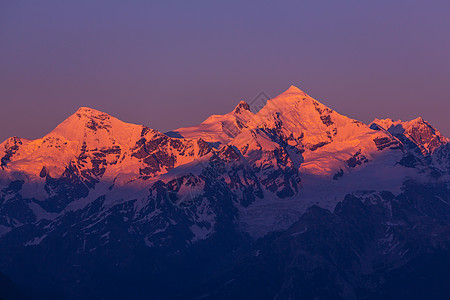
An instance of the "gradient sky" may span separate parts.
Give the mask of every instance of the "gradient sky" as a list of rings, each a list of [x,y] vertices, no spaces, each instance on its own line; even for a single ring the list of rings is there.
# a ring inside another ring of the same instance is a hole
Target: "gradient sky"
[[[202,122],[208,115],[227,113],[241,100],[251,101],[261,90],[274,97],[294,84],[319,101],[345,115],[365,122],[384,117],[406,120],[421,116],[450,137],[450,1],[418,0],[336,1],[88,1],[7,1],[0,1],[0,98],[1,104],[0,141],[12,136],[35,138],[43,136],[83,105],[107,112],[125,121],[165,131]]]

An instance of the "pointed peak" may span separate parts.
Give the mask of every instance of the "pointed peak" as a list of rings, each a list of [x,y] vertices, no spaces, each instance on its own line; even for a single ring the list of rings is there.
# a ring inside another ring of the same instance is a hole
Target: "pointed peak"
[[[110,122],[110,121],[113,117],[107,113],[92,108],[86,107],[80,107],[74,114],[67,119],[67,120],[71,119],[75,122],[79,122],[83,123],[90,124],[98,122]],[[91,125],[87,125],[88,129]]]
[[[109,144],[112,139],[126,143],[135,138],[148,131],[142,126],[124,122],[109,114],[89,107],[80,107],[77,111],[62,122],[52,131],[46,136],[53,136],[64,137],[66,140],[77,141],[95,140],[95,143],[104,143],[105,145]]]
[[[306,100],[315,110],[319,111],[326,110],[330,112],[333,111],[332,109],[315,99],[311,97],[306,93],[295,86],[291,85],[287,90],[276,97],[267,102],[268,103],[275,104],[275,102],[278,107],[282,103],[290,105],[300,100]]]
[[[103,129],[108,131],[112,126],[112,121],[115,120],[120,121],[108,114],[92,108],[86,107],[80,107],[77,111],[66,119],[61,123],[49,134],[52,135],[59,135],[74,140],[81,140],[86,130],[92,131],[103,130]]]
[[[248,103],[244,101],[240,101],[238,105],[235,107],[234,112],[234,113],[238,114],[242,112],[243,111],[250,111],[250,107]]]
[[[110,115],[106,113],[92,108],[86,107],[80,107],[75,113],[76,115],[91,116],[96,116],[105,115],[109,116]]]
[[[427,123],[422,117],[418,117],[414,119],[408,122],[412,123]]]
[[[427,127],[434,131],[437,131],[435,127],[433,126],[428,122],[421,117],[418,117],[410,121],[406,122],[407,126],[418,127]]]
[[[292,85],[282,94],[301,94],[305,95],[306,94],[305,92],[301,90],[297,87],[293,85]]]

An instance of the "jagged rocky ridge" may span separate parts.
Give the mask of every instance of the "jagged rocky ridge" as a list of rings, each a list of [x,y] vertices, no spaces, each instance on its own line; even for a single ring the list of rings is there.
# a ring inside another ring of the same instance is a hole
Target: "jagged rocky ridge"
[[[424,251],[447,251],[448,208],[449,140],[421,118],[408,122],[376,119],[370,126],[346,117],[325,106],[294,86],[285,92],[270,101],[257,113],[251,112],[249,104],[242,102],[229,114],[212,116],[200,125],[176,130],[165,134],[147,127],[124,123],[109,115],[90,108],[81,108],[42,139],[30,140],[13,137],[0,144],[1,167],[0,172],[0,270],[31,293],[43,298],[54,285],[53,297],[90,296],[104,290],[95,287],[131,277],[138,294],[145,284],[156,289],[158,297],[169,296],[198,297],[194,283],[185,278],[190,273],[192,254],[205,256],[198,263],[205,267],[190,279],[203,280],[208,272],[221,275],[230,259],[237,262],[231,274],[242,274],[241,261],[259,246],[250,246],[256,240],[277,257],[282,255],[272,245],[298,227],[298,223],[308,218],[309,226],[325,226],[335,238],[323,241],[323,249],[316,254],[326,256],[319,261],[290,250],[291,258],[314,262],[314,267],[302,271],[304,283],[308,283],[308,272],[322,267],[332,276],[329,291],[345,298],[358,298],[357,286],[374,295],[384,292],[385,286],[379,281],[373,289],[342,277],[341,266],[331,266],[326,254],[345,236],[354,234],[347,222],[354,222],[355,227],[366,225],[349,211],[344,219],[340,213],[347,202],[368,211],[369,227],[377,228],[377,234],[357,237],[368,240],[357,246],[354,236],[349,237],[349,245],[360,247],[353,259],[362,265],[355,276],[373,272],[373,260],[367,260],[365,251],[378,251],[377,255],[391,263],[387,244],[371,245],[384,238],[389,240],[389,224],[401,224],[402,232],[392,237],[393,243],[404,240],[406,235],[425,218],[428,224],[421,234],[436,233],[442,246],[426,239],[412,242],[404,247],[420,247],[416,254],[405,259],[394,256],[392,270],[408,264]],[[268,293],[263,295],[281,298],[298,297],[300,292],[307,295],[324,297],[312,291],[301,291],[302,280],[280,276]],[[225,294],[217,284],[226,284],[218,278],[217,283],[209,281],[197,288],[202,292],[208,289],[213,299]],[[169,292],[163,288],[178,276],[187,281]],[[415,199],[411,193],[417,186],[426,189],[422,199]],[[274,268],[287,269],[285,259],[267,267],[262,274]],[[392,210],[398,201],[403,202],[396,211],[405,220],[393,220]],[[96,278],[96,269],[112,275],[103,279]],[[242,290],[240,282],[231,293],[235,298]],[[257,260],[251,267],[257,271],[264,263]],[[307,246],[314,242],[311,238],[301,242]],[[306,249],[312,255],[318,249]],[[110,296],[122,292],[110,290]],[[288,289],[287,282],[297,282]],[[318,231],[317,240],[325,233]],[[147,279],[138,279],[143,273]],[[213,267],[206,267],[213,260]]]

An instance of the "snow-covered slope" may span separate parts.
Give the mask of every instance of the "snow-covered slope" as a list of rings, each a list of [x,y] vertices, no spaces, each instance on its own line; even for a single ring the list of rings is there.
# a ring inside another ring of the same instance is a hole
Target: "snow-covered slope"
[[[105,113],[92,109],[82,107],[43,138],[35,140],[27,140],[14,137],[7,140],[0,145],[1,161],[0,178],[4,186],[16,180],[23,181],[22,190],[22,196],[45,201],[59,193],[63,184],[69,189],[74,189],[64,198],[84,198],[89,196],[90,200],[103,186],[110,187],[122,187],[129,186],[135,189],[148,190],[146,180],[163,174],[176,167],[190,162],[210,152],[210,146],[200,139],[196,140],[188,139],[173,139],[157,131],[143,126],[125,123]],[[57,211],[62,209],[71,201],[64,201],[64,204],[58,205]]]
[[[167,290],[179,283],[180,267],[194,265],[185,273],[190,277],[200,261],[199,274],[187,280],[205,283],[206,265],[216,270],[243,252],[243,272],[229,273],[230,265],[223,266],[227,274],[215,278],[211,284],[220,290],[242,284],[243,289],[233,289],[239,293],[247,289],[247,278],[257,278],[255,291],[261,291],[261,265],[272,287],[273,270],[279,270],[283,279],[279,297],[298,296],[288,288],[299,279],[297,286],[310,286],[296,276],[298,270],[305,272],[303,278],[312,278],[314,292],[319,274],[331,274],[329,279],[332,295],[338,295],[340,289],[332,286],[353,278],[344,290],[351,291],[362,282],[368,282],[369,290],[378,283],[365,279],[379,272],[381,265],[391,270],[415,260],[424,253],[449,248],[449,209],[450,141],[421,118],[408,122],[377,119],[369,126],[340,114],[292,86],[254,114],[247,103],[242,102],[229,114],[212,116],[199,125],[175,130],[166,134],[144,126],[125,123],[103,112],[83,107],[42,138],[34,140],[12,137],[0,144],[0,269],[34,292],[43,285],[60,287],[62,293],[90,293],[89,286],[110,288],[113,282],[137,282],[122,298],[130,297],[130,290],[156,290],[167,298]],[[257,262],[253,277],[248,276],[253,262]],[[347,272],[332,273],[336,265]],[[296,271],[285,277],[291,266]],[[254,244],[254,239],[267,235]],[[100,277],[98,270],[106,270]]]
[[[65,120],[51,132],[42,138],[35,140],[27,140],[14,137],[9,139],[0,145],[1,150],[8,151],[14,144],[17,148],[12,155],[2,160],[2,168],[6,171],[12,170],[25,173],[29,176],[38,178],[42,175],[48,174],[53,177],[57,177],[61,175],[70,162],[78,157],[82,153],[93,151],[109,150],[117,153],[123,148],[130,148],[135,141],[139,139],[143,126],[128,124],[106,114],[93,109],[82,107],[74,114]],[[44,174],[40,174],[44,166],[46,170]]]
[[[331,177],[341,169],[351,168],[376,158],[385,148],[399,148],[399,142],[388,133],[372,130],[366,125],[356,120],[351,119],[340,114],[322,104],[292,85],[286,92],[268,101],[267,105],[258,112],[250,121],[248,125],[248,130],[254,130],[259,129],[271,136],[273,140],[281,141],[287,145],[296,149],[302,153],[303,159],[300,170],[309,174],[327,177]],[[233,144],[240,148],[246,147],[246,139],[238,135]]]
[[[411,143],[418,147],[423,155],[430,155],[438,148],[443,145],[447,144],[450,140],[442,135],[441,133],[420,117],[419,117],[410,121],[403,122],[400,120],[395,121],[391,119],[376,119],[369,125],[373,127],[378,125],[400,139],[401,139],[406,143]]]
[[[373,130],[369,126],[340,114],[312,98],[298,88],[291,86],[287,91],[268,101],[267,105],[249,119],[244,130],[230,142],[246,159],[258,173],[259,178],[265,178],[265,197],[257,201],[247,208],[242,208],[240,221],[243,228],[257,236],[262,235],[266,232],[285,228],[310,206],[315,205],[331,209],[351,190],[392,190],[398,192],[402,182],[408,177],[416,175],[416,171],[397,165],[404,155],[403,144],[388,132]]]
[[[48,175],[52,177],[59,177],[70,164],[75,164],[81,169],[89,169],[93,168],[109,178],[125,173],[133,173],[137,179],[142,175],[155,175],[163,173],[179,165],[185,164],[209,152],[209,146],[201,140],[179,139],[172,139],[157,131],[144,126],[125,123],[107,114],[93,109],[82,107],[74,114],[65,120],[51,132],[42,138],[35,140],[29,140],[13,137],[0,144],[0,148],[3,153],[2,162],[3,173],[21,172],[34,179]],[[96,169],[109,166],[107,174]],[[159,159],[155,160],[148,157],[154,153]]]
[[[103,206],[105,210],[135,198],[135,217],[148,218],[142,214],[159,195],[173,204],[165,207],[180,217],[187,218],[192,233],[201,240],[213,233],[219,211],[226,205],[230,217],[239,228],[258,237],[271,231],[287,228],[312,204],[331,210],[349,192],[361,190],[387,190],[398,193],[402,184],[407,178],[425,178],[432,172],[447,173],[446,161],[449,154],[444,150],[448,140],[421,118],[407,123],[381,119],[369,126],[340,114],[317,101],[293,85],[287,91],[272,99],[257,113],[252,113],[248,104],[242,101],[229,114],[212,116],[199,125],[183,128],[164,134],[144,126],[125,123],[103,112],[83,107],[41,139],[29,140],[13,137],[0,144],[1,169],[0,182],[6,197],[19,197],[22,204],[30,210],[31,220],[61,216],[66,212],[83,209],[100,197],[104,197]],[[410,163],[411,143],[420,147],[421,153],[426,154],[439,150],[431,164],[424,160],[419,163]],[[6,215],[2,226],[17,226]],[[160,221],[169,227],[171,221]],[[227,197],[227,202],[220,201],[221,197]]]
[[[221,145],[226,144],[240,133],[246,126],[246,124],[253,116],[249,106],[245,101],[241,101],[232,112],[224,115],[212,115],[199,125],[181,128],[166,133],[168,136],[186,138],[201,138],[206,141],[212,143],[213,146],[218,147]]]

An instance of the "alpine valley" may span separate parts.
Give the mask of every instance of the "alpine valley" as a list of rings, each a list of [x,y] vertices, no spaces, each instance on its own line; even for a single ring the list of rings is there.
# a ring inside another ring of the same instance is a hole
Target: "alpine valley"
[[[369,125],[337,113],[292,85],[287,91],[269,101],[258,112],[251,112],[252,105],[242,101],[229,114],[212,116],[197,126],[181,128],[165,133],[143,126],[125,123],[114,117],[91,108],[82,107],[43,138],[34,140],[12,137],[0,144],[0,298],[13,299],[448,299],[450,290],[450,141],[421,117],[405,122],[388,119],[375,120]]]

